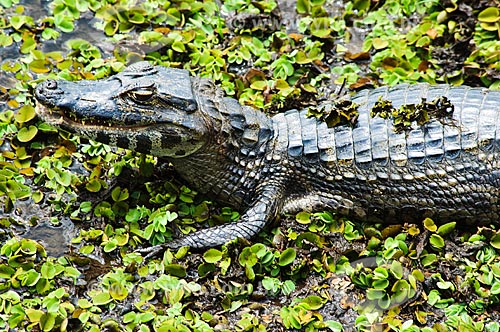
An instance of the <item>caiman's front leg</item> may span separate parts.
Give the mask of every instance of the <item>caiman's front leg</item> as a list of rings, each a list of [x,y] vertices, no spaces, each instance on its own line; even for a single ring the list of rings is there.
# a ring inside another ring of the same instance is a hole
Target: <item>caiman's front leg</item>
[[[276,216],[282,205],[282,184],[275,183],[268,183],[257,188],[254,201],[248,208],[241,217],[240,221],[200,230],[194,233],[167,243],[139,250],[140,253],[145,253],[149,257],[153,256],[167,248],[176,249],[185,246],[189,246],[192,248],[207,248],[222,245],[234,239],[239,238],[250,239],[263,229],[266,224]]]

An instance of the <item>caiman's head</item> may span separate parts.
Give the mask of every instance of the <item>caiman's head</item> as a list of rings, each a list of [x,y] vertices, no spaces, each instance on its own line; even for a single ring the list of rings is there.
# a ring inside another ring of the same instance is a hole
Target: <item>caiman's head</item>
[[[72,82],[47,80],[36,87],[37,112],[45,122],[73,133],[104,143],[158,156],[178,158],[192,154],[205,144],[210,126],[206,116],[201,113],[192,90],[192,83],[188,71],[154,66],[144,62],[140,62],[130,66],[124,71],[105,80]]]

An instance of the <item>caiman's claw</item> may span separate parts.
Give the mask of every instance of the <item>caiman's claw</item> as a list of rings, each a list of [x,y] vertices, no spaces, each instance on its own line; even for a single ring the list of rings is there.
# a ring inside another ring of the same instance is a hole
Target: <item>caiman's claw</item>
[[[134,251],[142,255],[147,254],[144,256],[144,260],[146,260],[154,257],[162,253],[168,249],[176,249],[180,248],[179,246],[175,245],[175,241],[173,242],[169,242],[149,247],[138,249]]]
[[[134,251],[139,254],[144,255],[145,253],[144,260],[146,260],[156,256],[167,249],[168,249],[168,245],[167,247],[165,243],[163,244],[157,245],[149,247],[138,249]]]
[[[152,258],[169,249],[175,250],[185,246],[179,239],[169,242],[164,243],[157,245],[156,245],[135,250],[135,252],[140,254],[143,255],[145,254],[144,259],[145,260]]]

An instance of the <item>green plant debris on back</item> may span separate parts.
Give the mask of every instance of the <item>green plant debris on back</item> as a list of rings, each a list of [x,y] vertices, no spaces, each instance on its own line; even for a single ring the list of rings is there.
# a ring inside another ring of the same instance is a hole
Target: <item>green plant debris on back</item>
[[[307,116],[311,117],[313,116],[325,122],[329,128],[335,127],[335,126],[348,124],[353,125],[355,124],[358,116],[359,115],[358,108],[359,105],[348,100],[341,100],[333,102],[333,105],[329,104],[321,105],[323,107],[309,107]]]
[[[419,104],[406,104],[402,105],[398,108],[394,108],[391,101],[384,100],[380,97],[370,111],[370,116],[373,117],[378,116],[384,119],[392,118],[395,132],[399,133],[411,129],[411,125],[415,122],[420,126],[424,125],[431,120],[436,119],[441,122],[450,121],[453,115],[454,108],[448,98],[441,96],[443,97],[438,97],[429,102],[428,103],[424,97]]]

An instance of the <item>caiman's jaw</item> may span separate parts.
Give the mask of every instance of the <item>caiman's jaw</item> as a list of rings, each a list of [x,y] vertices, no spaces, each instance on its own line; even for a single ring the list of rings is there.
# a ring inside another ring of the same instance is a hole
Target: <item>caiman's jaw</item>
[[[78,133],[85,131],[91,131],[95,132],[102,131],[108,131],[110,132],[128,130],[140,130],[148,127],[145,125],[138,125],[132,124],[128,125],[124,124],[108,122],[109,123],[103,123],[93,118],[81,119],[77,118],[71,111],[58,108],[57,107],[51,108],[44,105],[40,102],[37,102],[35,109],[37,114],[47,123],[56,127],[62,128],[71,132]]]
[[[158,156],[178,158],[192,154],[204,145],[209,125],[205,117],[198,108],[192,91],[189,73],[185,71],[152,66],[146,63],[138,63],[129,67],[123,72],[104,80],[72,82],[48,80],[39,84],[36,89],[35,94],[37,102],[36,112],[45,122],[73,133],[104,143]]]

